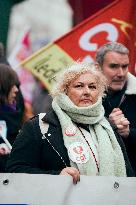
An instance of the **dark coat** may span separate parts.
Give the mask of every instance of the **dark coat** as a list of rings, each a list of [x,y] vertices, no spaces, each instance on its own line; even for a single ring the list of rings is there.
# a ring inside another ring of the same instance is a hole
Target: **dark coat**
[[[6,121],[7,127],[7,138],[10,143],[13,144],[14,141],[17,135],[19,130],[21,127],[22,123],[22,119],[21,115],[22,115],[19,110],[15,111],[4,111],[0,110],[0,120],[2,120]],[[0,143],[4,142],[2,141],[4,140],[0,139]]]
[[[43,121],[48,123],[49,125],[48,132],[44,135],[46,136],[42,135],[39,126],[39,120],[37,115],[26,123],[16,139],[10,156],[7,165],[7,172],[27,173],[40,174],[59,174],[63,168],[67,167],[65,166],[70,166],[70,163],[66,147],[65,148],[64,143],[60,124],[58,119],[55,113],[53,111],[49,113],[44,116]],[[130,176],[134,176],[123,146],[122,145],[121,138],[117,137],[120,142],[123,151],[127,169],[127,175]]]
[[[111,96],[109,100],[109,95],[107,95],[103,102],[103,105],[105,109],[105,116],[108,117],[110,116],[108,115],[112,112],[113,108],[118,107],[121,109],[125,116],[129,121],[130,123],[129,128],[130,126],[130,133],[127,139],[122,138],[125,144],[127,153],[133,169],[134,169],[136,175],[136,78],[131,75],[129,75],[128,79],[128,83],[126,89],[125,87],[124,93],[121,91],[122,92],[117,92],[112,96]],[[125,93],[124,98],[123,96],[123,100],[120,104],[119,94],[120,96],[121,97]],[[117,99],[118,97],[118,101],[117,103]],[[116,103],[115,101],[116,99]]]
[[[3,109],[3,107],[1,104],[0,109],[0,120],[4,120],[6,122],[7,128],[7,138],[11,145],[12,145],[18,133],[18,132],[22,125],[24,114],[25,107],[24,106],[24,101],[23,96],[20,89],[19,90],[18,94],[17,92],[16,101],[16,110],[8,109]],[[0,157],[0,172],[5,172],[5,167],[8,156],[9,155],[3,155],[1,156]],[[9,65],[9,64],[4,54],[3,46],[0,43],[0,63],[7,65]],[[14,0],[12,1],[8,1],[7,5],[14,4],[22,1],[20,0]],[[2,138],[0,138],[0,144],[4,142]],[[18,80],[17,85],[17,86],[20,84]],[[1,3],[3,2],[0,2],[0,8],[2,4]]]
[[[7,128],[7,138],[11,145],[12,145],[15,140],[16,137],[22,125],[22,110],[18,110],[4,111],[0,109],[0,120],[4,120],[6,122]],[[5,172],[6,160],[7,162],[8,155],[1,155],[0,158],[0,172]],[[0,138],[0,144],[4,142],[2,138]]]

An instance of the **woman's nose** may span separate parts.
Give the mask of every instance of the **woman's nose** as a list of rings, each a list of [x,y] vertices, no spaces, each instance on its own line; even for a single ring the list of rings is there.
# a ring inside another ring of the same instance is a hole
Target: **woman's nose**
[[[17,86],[15,84],[13,87],[14,92],[16,92],[16,94],[19,90]]]
[[[85,86],[84,91],[85,94],[89,94],[90,92],[90,90],[88,86]]]

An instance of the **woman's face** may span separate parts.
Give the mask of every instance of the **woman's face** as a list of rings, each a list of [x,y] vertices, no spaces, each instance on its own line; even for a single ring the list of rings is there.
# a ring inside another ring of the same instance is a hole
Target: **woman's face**
[[[72,81],[69,86],[67,94],[73,103],[77,106],[82,107],[86,107],[95,103],[96,103],[97,99],[98,99],[99,93],[97,82],[95,78],[90,72],[85,72],[87,73],[82,74],[77,78]]]
[[[16,96],[18,91],[18,89],[16,85],[14,85],[11,89],[9,94],[8,97],[8,102],[9,104],[13,104],[15,101]]]

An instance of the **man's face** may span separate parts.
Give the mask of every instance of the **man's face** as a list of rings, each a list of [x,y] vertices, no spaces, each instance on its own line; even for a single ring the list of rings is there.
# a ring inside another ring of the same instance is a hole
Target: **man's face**
[[[127,79],[128,68],[129,64],[129,58],[127,54],[122,54],[112,51],[110,51],[106,53],[104,57],[102,68],[104,74],[107,78],[109,83],[109,90],[113,91],[114,92],[118,91],[122,89]]]

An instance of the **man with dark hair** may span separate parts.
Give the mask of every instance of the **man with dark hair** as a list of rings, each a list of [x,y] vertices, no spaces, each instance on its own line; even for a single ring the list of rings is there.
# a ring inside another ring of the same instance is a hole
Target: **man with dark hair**
[[[133,168],[136,174],[136,113],[136,79],[133,75],[128,72],[129,64],[129,51],[123,44],[115,42],[109,42],[98,49],[96,56],[96,61],[100,66],[104,74],[108,80],[108,85],[107,94],[103,101],[103,105],[105,109],[105,114],[106,116],[117,131],[122,137],[124,141],[129,158]]]

